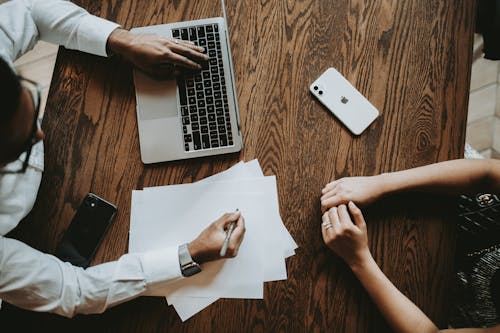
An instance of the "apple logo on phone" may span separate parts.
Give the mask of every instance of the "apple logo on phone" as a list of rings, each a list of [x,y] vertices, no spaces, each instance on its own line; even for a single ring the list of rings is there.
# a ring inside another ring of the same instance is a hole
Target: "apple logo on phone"
[[[347,104],[349,100],[344,96],[341,96],[341,101],[343,104]]]

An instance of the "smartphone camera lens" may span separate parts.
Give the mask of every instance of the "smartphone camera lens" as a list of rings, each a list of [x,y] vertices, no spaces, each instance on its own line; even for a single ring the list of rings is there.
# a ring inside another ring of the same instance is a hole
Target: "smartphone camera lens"
[[[314,90],[318,90],[318,86],[314,86],[313,88]]]
[[[317,93],[320,95],[324,94],[323,93],[323,91],[321,90]]]

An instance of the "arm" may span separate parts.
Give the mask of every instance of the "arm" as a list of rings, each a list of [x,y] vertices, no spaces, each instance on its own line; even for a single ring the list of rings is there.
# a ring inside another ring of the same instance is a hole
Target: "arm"
[[[155,295],[167,284],[181,277],[177,246],[153,252],[125,254],[116,261],[98,265],[85,269],[63,262],[51,255],[40,252],[16,240],[0,237],[0,298],[19,307],[35,311],[52,312],[69,317],[79,313],[100,313],[113,306],[142,295]],[[226,214],[211,225],[189,244],[191,256],[200,263],[221,258],[215,248],[220,249],[225,236],[224,227],[232,221],[239,219],[230,241],[230,245],[226,257],[235,257],[244,234],[244,221],[238,214]]]
[[[391,327],[396,332],[414,332],[431,333],[439,331],[432,321],[413,303],[393,285],[376,264],[368,248],[366,223],[361,212],[353,203],[349,201],[348,208],[344,205],[332,208],[322,216],[322,233],[325,244],[344,260],[348,264]],[[447,332],[489,332],[488,329],[463,329],[461,330],[443,330]],[[353,217],[352,221],[349,212]]]
[[[500,160],[484,159],[469,160],[461,159],[442,162],[407,170],[367,177],[352,177],[339,179],[326,185],[322,192],[321,203],[323,210],[348,202],[352,200],[360,204],[368,204],[385,195],[405,191],[421,191],[451,194],[485,191],[500,192]]]
[[[201,67],[197,62],[205,61],[209,58],[203,53],[204,49],[196,46],[190,42],[181,41],[177,42],[173,39],[158,35],[149,34],[143,35],[135,35],[126,30],[120,28],[117,24],[90,14],[82,8],[68,1],[58,0],[17,0],[0,5],[0,56],[11,63],[34,46],[37,40],[41,39],[70,49],[74,49],[101,56],[108,56],[108,50],[116,54],[120,54],[139,68],[148,73],[158,76],[165,76],[180,73],[171,66],[164,67],[165,63],[175,64],[190,69],[200,69]]]

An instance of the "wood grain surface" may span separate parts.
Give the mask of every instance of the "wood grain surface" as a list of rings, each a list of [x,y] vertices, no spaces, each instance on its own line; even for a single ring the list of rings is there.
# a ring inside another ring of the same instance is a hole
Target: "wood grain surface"
[[[94,264],[117,259],[127,251],[131,196],[131,190],[156,185],[190,183],[226,169],[240,160],[258,158],[266,175],[277,175],[281,216],[299,246],[295,256],[287,260],[288,280],[265,284],[264,300],[220,300],[183,324],[173,309],[161,298],[140,298],[106,311],[103,315],[79,316],[71,320],[51,315],[26,312],[7,305],[0,313],[2,327],[16,327],[17,331],[161,332],[388,332],[389,328],[360,284],[345,264],[326,248],[321,239],[319,197],[323,185],[335,178],[395,171],[463,156],[475,15],[473,1],[415,0],[411,1],[283,0],[227,0],[227,10],[245,149],[238,154],[145,166],[140,161],[134,90],[130,65],[118,57],[107,59],[60,48],[43,125],[46,135],[46,169],[36,204],[31,214],[12,235],[38,249],[52,253],[83,198],[90,191],[116,204],[120,209],[94,260]],[[453,202],[445,198],[409,194],[380,201],[364,210],[368,224],[370,248],[377,262],[395,285],[441,327],[446,325],[455,238]],[[74,1],[94,14],[119,22],[126,28],[223,15],[218,1],[79,0]],[[329,67],[335,67],[379,109],[381,115],[363,135],[355,137],[309,94],[307,86]]]

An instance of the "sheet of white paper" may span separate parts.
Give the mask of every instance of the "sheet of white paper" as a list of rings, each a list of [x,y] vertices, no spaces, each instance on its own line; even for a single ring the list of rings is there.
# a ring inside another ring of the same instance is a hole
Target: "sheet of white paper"
[[[254,204],[265,205],[265,197],[258,194],[226,193],[219,193],[215,196],[213,192],[191,191],[170,191],[166,190],[157,193],[146,191],[142,192],[144,202],[147,202],[147,211],[142,213],[140,227],[135,223],[131,225],[130,236],[130,252],[142,252],[159,248],[173,244],[181,244],[193,239],[208,225],[209,221],[214,221],[226,211],[226,207],[242,207],[242,209],[255,212],[246,215],[246,231],[245,236],[236,258],[216,261],[205,264],[201,273],[189,278],[174,282],[165,288],[165,296],[176,295],[231,297],[227,292],[238,287],[239,297],[262,297],[263,291],[254,289],[252,283],[263,281],[262,266],[264,259],[264,250],[271,246],[264,242],[262,236],[265,232],[265,223],[259,216],[259,210],[252,209]]]
[[[209,297],[202,298],[200,297],[193,297],[189,298],[174,299],[172,303],[174,308],[183,322],[202,310],[207,307],[214,302],[219,299],[216,297],[207,298]]]
[[[250,179],[226,181],[221,181],[197,184],[195,188],[204,191],[210,191],[216,193],[255,193],[252,191],[262,191],[265,196],[267,201],[268,213],[264,214],[262,207],[258,205],[254,205],[252,209],[260,210],[259,218],[264,220],[266,227],[267,236],[271,238],[272,248],[266,251],[266,259],[263,263],[264,281],[270,281],[285,280],[287,277],[285,260],[284,262],[285,255],[292,251],[297,247],[277,213],[278,209],[278,205],[276,189],[276,180],[274,176],[265,177]],[[149,194],[160,195],[164,190],[177,191],[187,191],[194,188],[189,185],[178,185],[167,187],[154,187],[143,190]],[[241,210],[245,219],[248,211]]]

